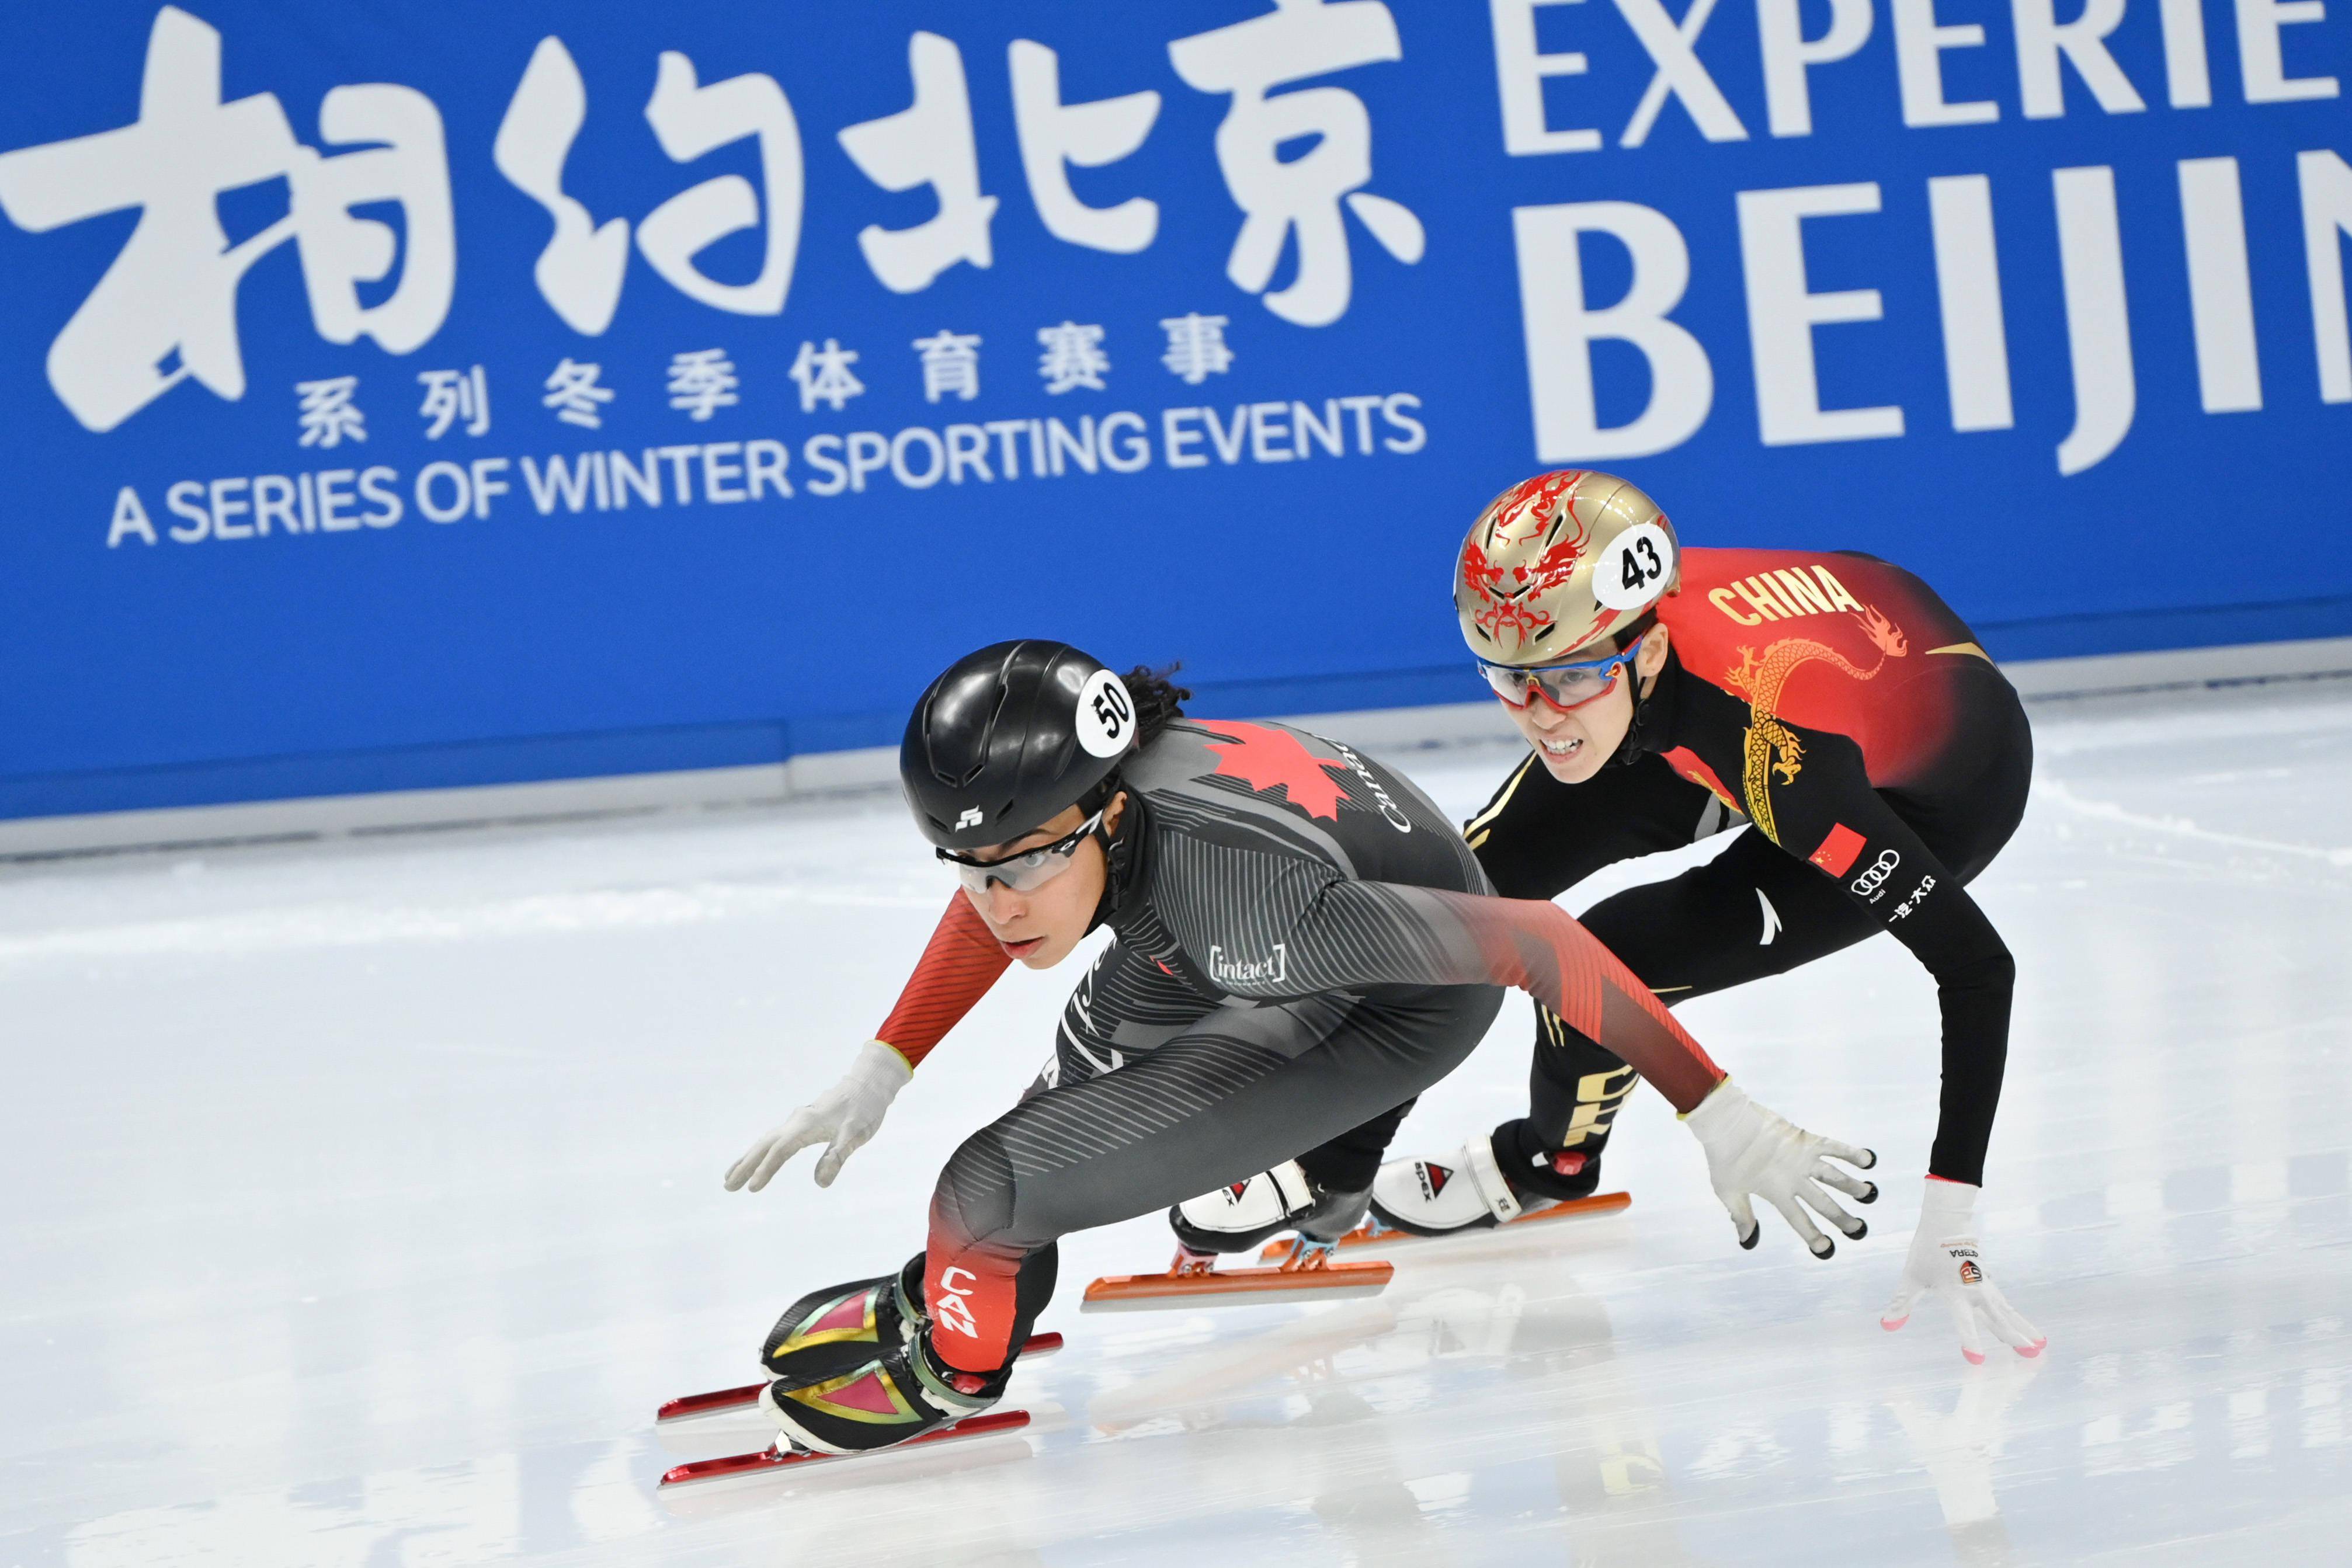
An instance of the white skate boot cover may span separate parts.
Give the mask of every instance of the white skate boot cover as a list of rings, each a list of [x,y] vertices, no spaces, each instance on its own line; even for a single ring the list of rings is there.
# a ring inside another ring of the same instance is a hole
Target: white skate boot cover
[[[1474,1226],[1506,1223],[1519,1217],[1525,1207],[1509,1189],[1492,1150],[1489,1135],[1475,1135],[1456,1154],[1436,1159],[1406,1159],[1385,1163],[1375,1179],[1373,1196],[1376,1207],[1413,1231],[1424,1234],[1440,1234]]]
[[[1307,1178],[1295,1159],[1240,1182],[1230,1184],[1181,1204],[1178,1207],[1186,1223],[1202,1231],[1243,1234],[1279,1225],[1286,1218],[1312,1207],[1315,1200]]]

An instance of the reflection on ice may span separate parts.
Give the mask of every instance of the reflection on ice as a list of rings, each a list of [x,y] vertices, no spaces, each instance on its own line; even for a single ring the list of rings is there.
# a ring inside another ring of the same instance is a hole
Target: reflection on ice
[[[1948,1413],[1906,1398],[1890,1406],[1916,1457],[1933,1480],[1937,1502],[1960,1562],[1972,1564],[1997,1564],[2014,1561],[1995,1494],[1994,1461],[2001,1456],[2007,1433],[2007,1413],[2048,1364],[2041,1359],[1990,1358],[1980,1375],[1965,1379],[1956,1403]]]
[[[1876,1328],[1913,1217],[1893,1178],[1869,1239],[1820,1264],[1789,1246],[1736,1252],[1691,1153],[1653,1097],[1631,1102],[1607,1158],[1635,1207],[1597,1224],[1398,1250],[1390,1291],[1362,1301],[1080,1318],[1076,1284],[1165,1257],[1157,1217],[1066,1244],[1064,1354],[1021,1374],[1030,1431],[930,1456],[919,1474],[842,1466],[680,1515],[656,1500],[658,1401],[745,1381],[777,1307],[814,1282],[887,1269],[916,1248],[935,1170],[984,1110],[1016,1096],[1050,1040],[1061,978],[1016,976],[938,1053],[832,1190],[791,1172],[755,1200],[719,1190],[725,1164],[872,1029],[945,894],[888,801],[212,857],[184,876],[161,860],[11,872],[0,883],[0,1027],[16,1048],[0,1113],[0,1243],[10,1294],[0,1325],[0,1563],[85,1568],[394,1568],[399,1564],[1183,1563],[1582,1564],[2333,1561],[2352,1536],[2352,1073],[2348,1073],[2352,694],[2243,694],[2214,716],[2247,766],[2185,778],[2164,711],[2041,712],[2042,789],[2019,839],[1979,889],[2021,964],[2016,1035],[1981,1218],[2014,1299],[2052,1337],[2046,1357],[1969,1368],[1929,1308],[1900,1336]],[[1937,1082],[1932,994],[1907,955],[1884,941],[1685,1010],[1695,1033],[1759,1093],[1808,1124],[1864,1129],[1893,1176],[1924,1163]],[[1515,1003],[1489,1043],[1407,1122],[1407,1141],[1444,1145],[1517,1109],[1527,1024]],[[1473,810],[1509,758],[1460,751],[1412,767],[1448,805]],[[764,1441],[751,1425],[706,1453]]]

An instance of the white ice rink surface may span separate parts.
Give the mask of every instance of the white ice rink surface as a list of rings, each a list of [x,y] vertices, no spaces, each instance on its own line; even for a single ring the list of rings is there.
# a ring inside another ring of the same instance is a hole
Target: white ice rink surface
[[[917,1249],[936,1169],[1034,1070],[1075,971],[1014,975],[938,1053],[830,1192],[800,1162],[763,1195],[724,1193],[719,1176],[748,1140],[828,1081],[884,1014],[947,889],[893,800],[16,869],[0,873],[0,1568],[444,1564],[1129,1563],[2293,1563],[2352,1562],[2352,695],[2341,683],[2038,712],[2038,789],[2021,834],[1976,889],[2019,956],[2022,984],[1983,1218],[1988,1264],[2051,1341],[2044,1358],[1968,1367],[1937,1307],[1895,1335],[1876,1326],[1916,1215],[1937,1074],[1932,986],[1890,940],[1685,1009],[1693,1031],[1768,1104],[1883,1155],[1872,1237],[1816,1263],[1770,1218],[1759,1251],[1737,1251],[1694,1145],[1646,1092],[1624,1114],[1607,1174],[1634,1196],[1626,1216],[1410,1252],[1384,1298],[1324,1305],[1081,1317],[1085,1278],[1161,1266],[1170,1248],[1156,1216],[1066,1243],[1062,1295],[1044,1318],[1071,1346],[1018,1376],[1030,1434],[669,1506],[652,1411],[667,1396],[749,1380],[772,1317],[806,1289],[887,1269]],[[1406,1142],[1435,1148],[1516,1112],[1526,1064],[1527,1005],[1514,999],[1490,1041],[1407,1123]],[[1402,758],[1453,810],[1473,810],[1510,758],[1463,750]]]

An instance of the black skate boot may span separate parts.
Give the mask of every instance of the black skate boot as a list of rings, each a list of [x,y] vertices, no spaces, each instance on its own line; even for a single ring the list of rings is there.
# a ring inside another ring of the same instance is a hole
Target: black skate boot
[[[1310,1241],[1330,1244],[1353,1228],[1365,1215],[1370,1194],[1326,1188],[1310,1179],[1294,1159],[1265,1172],[1177,1205],[1170,1210],[1169,1220],[1182,1249],[1202,1256],[1248,1250],[1277,1234],[1294,1230]]]
[[[762,1349],[762,1367],[770,1377],[803,1382],[817,1381],[852,1372],[912,1336],[923,1316],[921,1292],[924,1255],[919,1253],[897,1273],[820,1290],[800,1299],[781,1316]]]
[[[1497,1126],[1490,1140],[1505,1177],[1520,1197],[1532,1206],[1544,1201],[1565,1201],[1591,1196],[1599,1187],[1601,1150],[1597,1146],[1574,1149],[1556,1149],[1544,1145],[1531,1120],[1522,1119]]]
[[[924,1321],[911,1333],[853,1369],[821,1378],[779,1377],[761,1393],[759,1403],[793,1446],[818,1453],[857,1454],[896,1446],[987,1410],[1003,1396],[1010,1378],[1011,1364],[991,1375],[970,1374],[947,1365],[931,1351],[929,1324]]]

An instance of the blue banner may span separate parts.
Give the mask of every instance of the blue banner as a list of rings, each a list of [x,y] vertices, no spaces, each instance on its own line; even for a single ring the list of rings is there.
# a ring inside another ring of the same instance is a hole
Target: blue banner
[[[1061,636],[1117,663],[1178,660],[1217,708],[1238,715],[1477,698],[1448,603],[1453,547],[1486,498],[1536,468],[1585,463],[1636,478],[1696,543],[1860,548],[1913,566],[2010,658],[2352,632],[2352,365],[2343,256],[2352,227],[2352,16],[2338,0],[1202,0],[1152,6],[880,0],[862,5],[108,4],[16,8],[0,55],[0,816],[744,763],[893,740],[922,682],[969,646],[1013,634]]]

